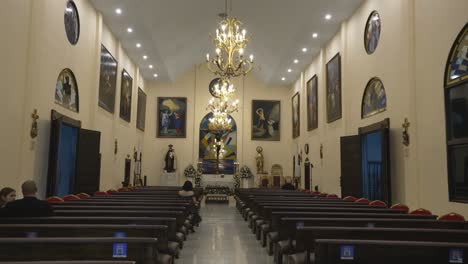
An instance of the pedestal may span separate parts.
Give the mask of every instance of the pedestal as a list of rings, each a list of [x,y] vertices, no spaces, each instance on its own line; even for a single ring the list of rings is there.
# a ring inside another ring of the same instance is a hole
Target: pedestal
[[[179,181],[177,173],[173,172],[171,173],[163,172],[161,176],[161,186],[179,186]]]
[[[241,188],[251,188],[254,186],[251,186],[251,179],[241,178]]]

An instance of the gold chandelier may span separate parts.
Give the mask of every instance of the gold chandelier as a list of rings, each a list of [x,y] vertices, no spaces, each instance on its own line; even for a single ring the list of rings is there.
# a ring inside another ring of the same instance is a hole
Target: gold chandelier
[[[245,29],[241,29],[242,22],[234,18],[228,16],[226,11],[226,13],[221,14],[222,20],[218,25],[218,29],[216,29],[216,37],[212,37],[212,40],[216,47],[216,56],[210,60],[210,53],[206,54],[206,61],[208,69],[215,74],[225,78],[237,77],[241,75],[245,75],[253,69],[253,55],[250,55],[248,60],[244,57],[244,53],[249,40],[247,36],[246,37],[247,32]]]
[[[238,111],[238,107],[239,101],[238,99],[231,103],[230,97],[231,97],[235,90],[233,87],[233,85],[226,81],[224,81],[222,87],[230,87],[228,88],[222,88],[218,89],[218,94],[219,96],[211,98],[207,107],[207,110],[211,111],[213,115],[209,120],[209,124],[208,124],[210,131],[221,134],[232,129],[232,120],[230,116],[233,113]]]

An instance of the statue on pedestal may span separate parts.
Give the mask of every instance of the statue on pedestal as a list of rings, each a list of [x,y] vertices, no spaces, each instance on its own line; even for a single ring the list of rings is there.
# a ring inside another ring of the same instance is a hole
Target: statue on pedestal
[[[257,153],[258,153],[256,157],[257,173],[263,173],[264,171],[264,158],[262,153],[263,149],[263,148],[259,146],[259,147],[256,148]]]
[[[167,147],[169,147],[165,157],[165,164],[164,171],[168,173],[174,172],[176,170],[175,157],[174,149],[172,144],[171,144]]]

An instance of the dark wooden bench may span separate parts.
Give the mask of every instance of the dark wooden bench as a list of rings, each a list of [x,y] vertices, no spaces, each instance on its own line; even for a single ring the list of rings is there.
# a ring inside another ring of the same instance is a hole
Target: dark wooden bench
[[[0,261],[0,264],[135,264],[135,261],[107,261],[85,260],[83,261],[28,261],[14,262],[8,261],[10,262],[4,262]]]

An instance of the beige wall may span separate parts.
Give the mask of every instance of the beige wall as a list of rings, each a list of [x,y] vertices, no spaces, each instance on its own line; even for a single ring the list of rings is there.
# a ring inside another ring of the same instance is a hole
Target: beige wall
[[[396,0],[388,1],[368,0],[346,21],[342,23],[341,29],[332,40],[328,43],[296,82],[289,96],[300,90],[302,106],[306,106],[306,98],[305,83],[316,73],[318,77],[319,117],[319,128],[313,131],[307,132],[306,123],[306,108],[302,107],[301,112],[302,119],[301,136],[294,141],[302,147],[308,142],[311,150],[309,157],[314,165],[313,174],[313,185],[319,185],[322,191],[340,194],[340,136],[357,134],[359,128],[390,118],[390,138],[392,193],[393,202],[405,203],[413,208],[425,207],[439,214],[455,211],[468,216],[468,206],[449,202],[448,198],[443,87],[444,70],[449,50],[456,36],[466,22],[466,13],[468,9],[468,2],[461,0],[448,1],[438,0]],[[342,96],[343,118],[330,124],[326,124],[325,85],[325,64],[339,51],[342,61]],[[387,96],[387,111],[369,118],[361,119],[361,105],[363,93],[367,82],[376,75],[383,81]],[[375,9],[381,14],[382,28],[379,44],[374,54],[367,56],[363,43],[364,26],[369,15]],[[411,144],[408,148],[402,145],[401,126],[405,117],[411,122],[410,130]],[[322,143],[324,147],[324,160],[319,159],[319,147]]]
[[[196,166],[198,159],[199,137],[199,128],[201,120],[208,112],[206,108],[211,97],[208,90],[208,85],[215,76],[207,70],[205,64],[196,65],[171,83],[148,82],[147,87],[149,92],[148,101],[149,130],[156,139],[145,145],[144,151],[147,158],[143,165],[151,173],[148,177],[150,184],[159,184],[159,179],[164,167],[164,157],[169,144],[173,144],[177,157],[177,172],[180,182],[184,181],[183,170],[190,164]],[[248,165],[254,173],[256,167],[255,163],[256,147],[262,145],[265,159],[265,170],[270,170],[272,165],[276,163],[282,165],[285,175],[292,175],[292,153],[290,148],[292,129],[290,119],[291,113],[288,87],[274,86],[268,86],[256,78],[254,72],[246,76],[233,79],[237,92],[234,98],[240,100],[239,111],[232,115],[236,122],[238,132],[237,136],[238,144],[237,148],[238,154],[237,158],[241,165]],[[158,96],[165,97],[187,97],[188,108],[187,113],[187,138],[175,139],[156,138],[156,113]],[[281,100],[281,141],[251,141],[251,104],[253,99],[276,100]]]

